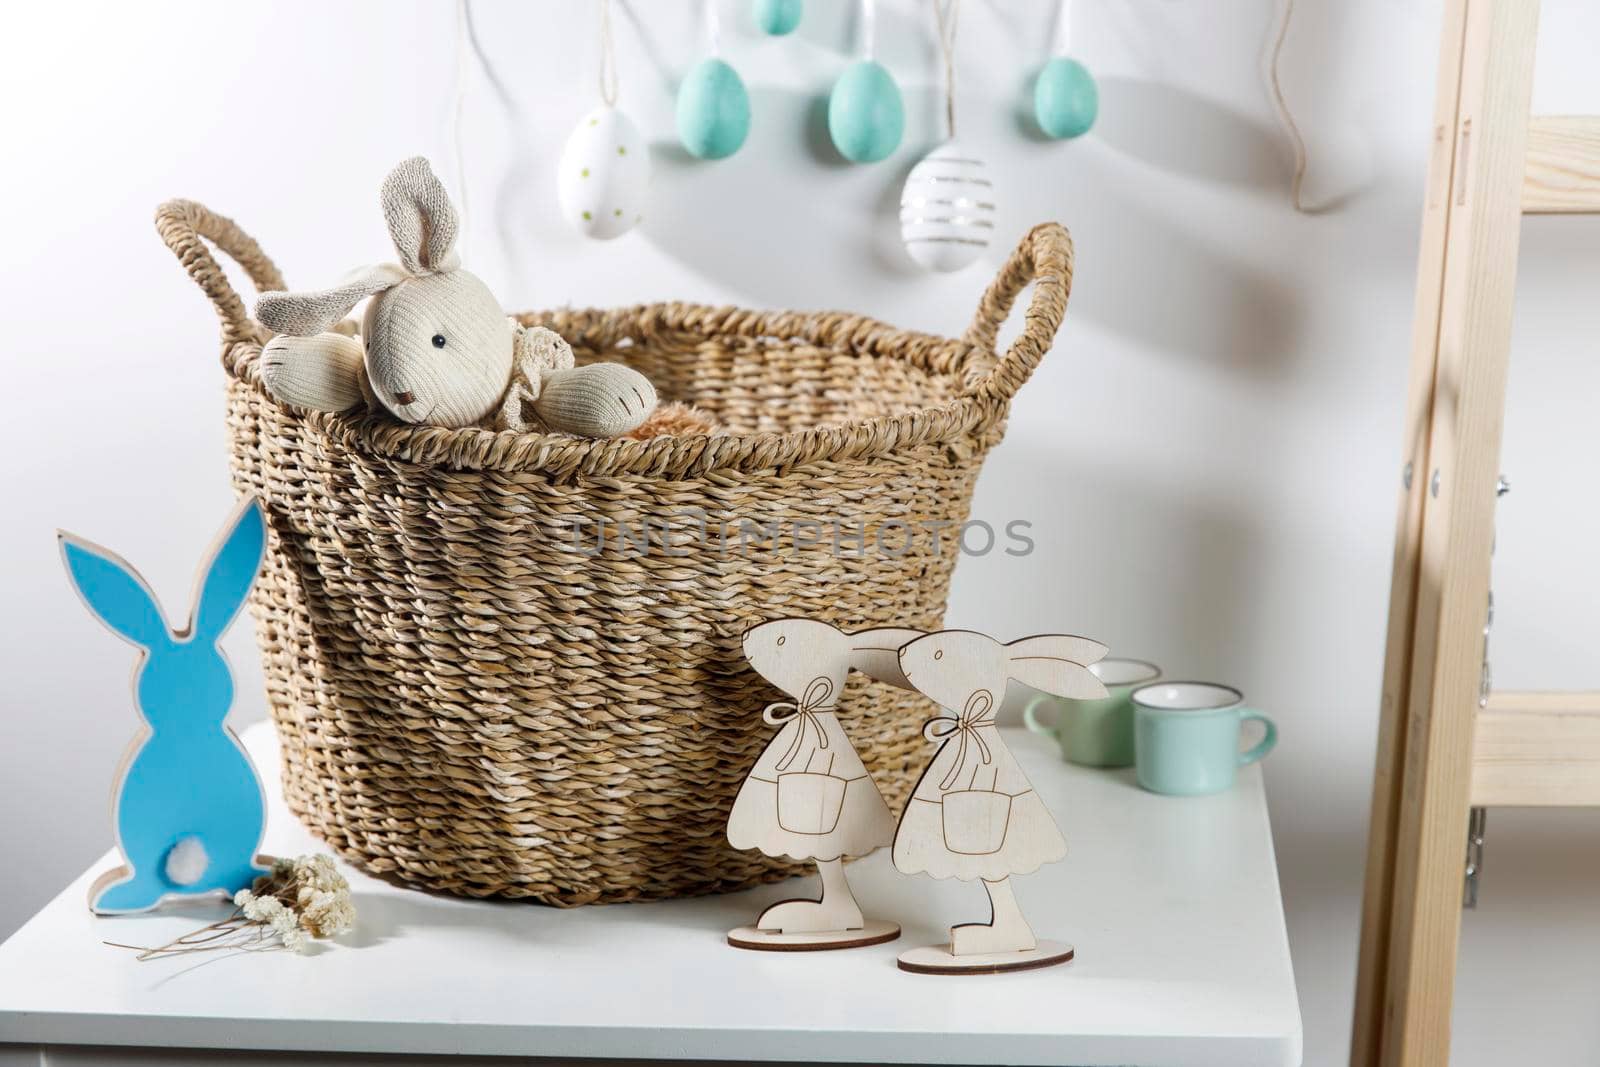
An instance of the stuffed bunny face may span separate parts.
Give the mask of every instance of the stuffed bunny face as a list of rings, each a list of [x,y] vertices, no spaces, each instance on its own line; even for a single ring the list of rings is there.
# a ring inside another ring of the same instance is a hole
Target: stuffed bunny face
[[[409,278],[373,297],[365,313],[363,331],[367,346],[367,368],[371,389],[384,406],[405,421],[452,427],[475,425],[499,404],[512,371],[515,329],[486,285],[469,272],[459,269],[443,274],[427,274]]]

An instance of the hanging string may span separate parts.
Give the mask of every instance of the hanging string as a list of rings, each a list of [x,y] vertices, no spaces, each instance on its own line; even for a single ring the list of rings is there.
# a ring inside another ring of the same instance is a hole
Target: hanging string
[[[470,241],[470,217],[463,138],[464,113],[467,90],[470,36],[470,14],[468,10],[468,0],[456,0],[456,74],[453,106],[452,137],[455,168],[457,202],[459,206],[461,253],[468,254]]]
[[[601,36],[601,58],[599,74],[599,87],[601,98],[607,107],[614,107],[618,96],[618,76],[615,55],[615,49],[610,16],[611,0],[601,0],[600,32]]]
[[[1056,40],[1054,54],[1066,56],[1070,54],[1072,0],[1060,0],[1058,7],[1055,30]]]
[[[1291,185],[1291,201],[1296,211],[1305,214],[1315,213],[1323,208],[1308,208],[1302,200],[1302,188],[1308,165],[1308,154],[1305,141],[1290,109],[1282,89],[1279,72],[1280,59],[1294,10],[1295,0],[1285,0],[1280,25],[1271,51],[1269,68],[1271,93],[1278,116],[1290,139],[1294,157]]]
[[[938,32],[944,67],[946,117],[949,137],[954,138],[956,130],[955,97],[955,65],[954,61],[959,0],[933,0],[938,27]]]
[[[708,0],[705,6],[709,48],[712,57],[720,57],[720,21],[717,0]]]
[[[875,59],[876,22],[876,0],[862,0],[861,17],[861,33],[863,44],[863,53],[864,59],[871,61]]]

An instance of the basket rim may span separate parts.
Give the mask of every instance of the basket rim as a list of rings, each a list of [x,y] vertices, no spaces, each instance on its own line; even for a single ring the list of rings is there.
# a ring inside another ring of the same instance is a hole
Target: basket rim
[[[817,462],[870,460],[914,446],[947,444],[983,435],[1005,420],[1010,399],[965,392],[950,401],[905,413],[794,430],[665,435],[643,440],[582,438],[559,434],[413,425],[371,414],[325,413],[283,405],[268,394],[259,374],[260,343],[251,340],[236,342],[224,363],[230,375],[249,386],[264,401],[346,448],[383,460],[460,470],[550,474],[558,477],[628,475],[667,478],[699,477],[716,470],[767,471]],[[833,312],[761,312],[750,309],[667,302],[616,308],[563,309],[514,315],[522,323],[549,325],[580,351],[615,348],[624,338],[642,342],[665,331],[696,336],[801,342],[877,358],[895,358],[966,391],[993,367],[997,357],[965,341],[897,328],[869,317]]]
[[[253,319],[211,252],[211,244],[240,264],[259,292],[288,289],[282,274],[254,240],[232,220],[188,199],[160,204],[155,222],[163,241],[210,300],[221,322],[223,364],[230,376],[256,390],[262,398],[330,438],[374,456],[415,464],[446,464],[460,470],[539,471],[557,476],[629,474],[657,478],[693,477],[717,470],[785,468],[810,462],[868,460],[907,447],[940,444],[968,454],[993,441],[1015,395],[1048,351],[1064,318],[1075,268],[1071,235],[1057,222],[1044,222],[1028,230],[984,292],[968,329],[958,341],[895,328],[868,317],[838,312],[760,311],[682,303],[643,304],[617,310],[559,311],[524,318],[551,324],[576,348],[598,349],[627,337],[643,339],[674,332],[704,337],[798,338],[825,348],[898,358],[927,373],[952,375],[961,382],[961,394],[947,403],[898,415],[777,433],[662,436],[644,441],[582,439],[486,430],[412,426],[384,419],[303,411],[281,405],[267,394],[259,377],[259,355],[272,334]],[[1035,283],[1021,332],[1001,357],[996,348],[998,332],[1027,284]]]

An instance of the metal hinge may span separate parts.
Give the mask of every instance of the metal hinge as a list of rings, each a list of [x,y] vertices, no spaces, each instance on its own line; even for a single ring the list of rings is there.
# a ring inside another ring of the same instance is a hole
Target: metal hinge
[[[1470,809],[1464,881],[1463,908],[1473,909],[1477,906],[1479,876],[1482,868],[1487,809],[1483,807],[1474,807]]]
[[[1472,807],[1469,812],[1463,894],[1463,908],[1472,909],[1477,905],[1479,876],[1482,868],[1487,812],[1485,807]],[[1492,670],[1489,655],[1489,638],[1494,622],[1495,605],[1492,587],[1488,593],[1483,631],[1484,646],[1479,689],[1479,708],[1486,707],[1492,690]],[[1495,493],[1497,499],[1508,494],[1512,485],[1502,473],[1496,480]],[[1492,540],[1491,556],[1495,548]]]

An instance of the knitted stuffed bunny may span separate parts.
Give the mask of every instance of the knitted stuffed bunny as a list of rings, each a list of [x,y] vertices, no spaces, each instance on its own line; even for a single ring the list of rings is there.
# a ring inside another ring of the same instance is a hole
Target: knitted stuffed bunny
[[[404,421],[455,428],[488,423],[499,429],[525,430],[538,425],[587,437],[613,437],[638,428],[656,407],[656,391],[642,374],[615,362],[576,367],[570,345],[544,327],[524,328],[508,318],[484,283],[461,267],[454,248],[458,225],[456,212],[425,159],[416,156],[399,164],[386,178],[381,193],[384,216],[401,263],[360,269],[329,290],[301,293],[267,292],[256,302],[256,319],[279,334],[263,350],[260,367],[267,390],[282,402],[314,410],[344,411],[363,402],[380,405]],[[370,296],[359,340],[333,330],[358,302]]]

